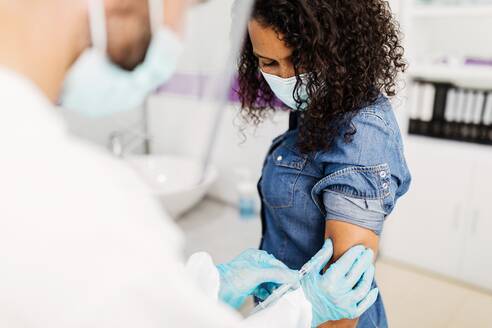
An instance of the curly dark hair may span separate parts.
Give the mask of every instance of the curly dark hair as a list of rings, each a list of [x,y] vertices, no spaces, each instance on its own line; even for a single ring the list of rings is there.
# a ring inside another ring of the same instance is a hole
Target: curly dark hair
[[[337,137],[344,136],[349,141],[356,132],[350,123],[359,110],[376,101],[381,93],[390,97],[396,95],[399,73],[405,71],[407,65],[403,56],[404,50],[401,44],[399,26],[394,17],[387,1],[379,0],[255,0],[251,18],[264,26],[272,28],[293,52],[291,59],[296,75],[302,72],[311,72],[307,85],[308,101],[301,99],[296,93],[302,82],[299,76],[294,96],[298,106],[307,105],[307,110],[300,115],[298,148],[304,153],[330,149]],[[242,106],[242,116],[248,123],[259,124],[264,120],[268,111],[275,109],[275,97],[268,85],[259,72],[259,63],[253,52],[251,40],[247,34],[240,56],[238,72],[239,88],[238,92]]]

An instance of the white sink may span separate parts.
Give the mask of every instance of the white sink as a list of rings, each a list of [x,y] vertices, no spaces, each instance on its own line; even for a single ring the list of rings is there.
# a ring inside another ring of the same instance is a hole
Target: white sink
[[[202,200],[211,186],[217,180],[217,170],[213,167],[208,169],[203,179],[201,178],[202,174],[202,165],[198,161],[188,158],[170,155],[152,155],[148,156],[136,156],[128,157],[127,160],[130,164],[150,187],[152,192],[163,204],[169,214],[175,218],[177,218]]]

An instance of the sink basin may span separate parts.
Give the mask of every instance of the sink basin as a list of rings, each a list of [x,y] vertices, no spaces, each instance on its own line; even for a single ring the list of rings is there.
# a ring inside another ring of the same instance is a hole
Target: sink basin
[[[203,179],[201,179],[202,171],[201,163],[195,160],[184,157],[169,155],[151,155],[149,156],[133,156],[126,159],[129,163],[150,187],[152,192],[163,204],[168,213],[175,218],[178,218],[185,212],[201,201],[217,178],[217,170],[212,167],[208,169]]]

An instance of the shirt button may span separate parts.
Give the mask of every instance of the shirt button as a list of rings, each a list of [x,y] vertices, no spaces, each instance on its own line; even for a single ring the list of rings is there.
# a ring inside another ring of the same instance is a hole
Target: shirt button
[[[385,178],[387,175],[386,171],[381,171],[380,173],[380,177],[383,178]]]
[[[279,162],[283,160],[283,157],[282,156],[278,156],[277,159],[278,163]]]
[[[383,183],[382,187],[384,188],[382,189],[388,189],[388,184],[387,183]]]

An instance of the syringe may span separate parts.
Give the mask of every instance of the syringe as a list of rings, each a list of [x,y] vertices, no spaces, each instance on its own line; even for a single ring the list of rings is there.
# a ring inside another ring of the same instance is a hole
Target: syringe
[[[275,303],[288,292],[294,287],[290,284],[285,284],[276,289],[272,293],[265,301],[261,302],[251,311],[250,315],[252,315],[267,308]],[[313,268],[308,261],[300,270],[299,273],[299,281],[301,281],[307,273],[308,274]]]

